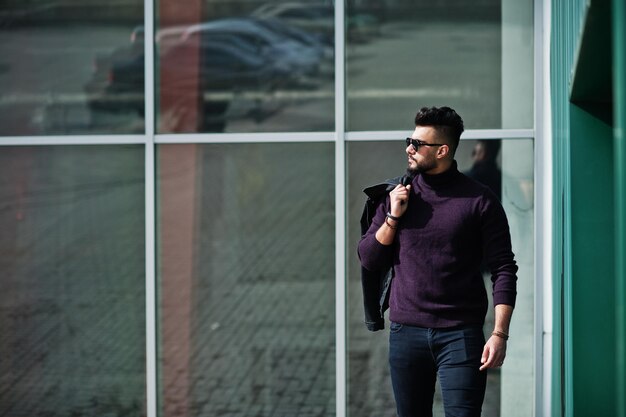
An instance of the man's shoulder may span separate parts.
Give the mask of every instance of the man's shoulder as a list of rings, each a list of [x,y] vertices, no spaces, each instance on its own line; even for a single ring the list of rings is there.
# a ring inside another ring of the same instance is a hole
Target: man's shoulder
[[[458,194],[457,197],[463,197],[469,200],[472,200],[477,203],[482,207],[494,205],[500,206],[501,204],[500,200],[490,187],[462,173],[460,174],[456,189]]]
[[[465,173],[459,172],[457,183],[457,188],[463,189],[473,193],[478,197],[490,191],[489,187],[483,183],[469,176]]]

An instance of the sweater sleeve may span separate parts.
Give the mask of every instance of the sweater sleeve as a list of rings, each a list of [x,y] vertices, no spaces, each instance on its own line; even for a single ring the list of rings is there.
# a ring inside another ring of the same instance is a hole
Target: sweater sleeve
[[[366,269],[371,271],[380,270],[391,266],[393,253],[393,245],[382,245],[376,238],[376,233],[384,222],[388,208],[388,198],[381,201],[378,205],[370,226],[366,233],[361,238],[358,245],[358,253],[362,266]]]
[[[500,304],[515,306],[517,291],[516,292],[517,272],[518,268],[512,250],[509,226],[503,207],[494,195],[488,194],[484,201],[481,214],[482,239],[484,260],[490,271],[493,285],[493,306]]]

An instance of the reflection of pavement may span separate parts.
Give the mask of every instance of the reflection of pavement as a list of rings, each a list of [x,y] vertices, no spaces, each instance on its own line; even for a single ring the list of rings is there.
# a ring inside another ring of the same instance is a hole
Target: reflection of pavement
[[[390,23],[382,28],[383,36],[376,42],[348,47],[347,70],[348,129],[369,130],[394,130],[411,122],[417,108],[427,105],[447,105],[456,109],[464,118],[472,123],[471,128],[494,128],[500,126],[500,26],[498,22],[444,22],[415,21],[400,23]],[[389,91],[376,97],[363,99],[361,93],[370,90]]]
[[[0,276],[2,280],[0,300],[0,416],[139,415],[143,407],[145,384],[145,275],[144,246],[143,147],[26,147],[3,149],[0,155]]]
[[[187,267],[169,268],[176,260],[164,253],[162,263],[170,272],[162,278],[162,288],[179,288],[180,294],[187,291],[179,285],[190,285],[190,316],[173,323],[168,322],[188,307],[175,304],[178,294],[161,294],[164,333],[162,339],[165,416],[199,415],[240,416],[330,416],[335,415],[334,199],[332,143],[321,144],[229,145],[199,145],[197,154],[187,152],[188,160],[177,160],[171,170],[162,162],[162,169],[169,173],[162,180],[161,190],[170,190],[161,212],[166,247],[178,246],[172,240],[179,239],[181,244],[191,237],[179,235],[165,223],[185,215],[190,204],[198,208],[194,216],[193,260],[194,271],[190,279],[179,273]],[[185,155],[184,149],[195,145],[167,146],[161,152]],[[188,328],[190,347],[176,336],[185,333],[180,327]],[[194,180],[183,183],[176,179],[191,175]],[[201,161],[193,168],[193,160]]]

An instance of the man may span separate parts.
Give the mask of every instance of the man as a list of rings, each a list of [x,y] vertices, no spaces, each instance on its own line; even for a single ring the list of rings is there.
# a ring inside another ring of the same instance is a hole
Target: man
[[[408,171],[413,178],[409,185],[398,184],[377,207],[371,225],[359,243],[358,252],[364,269],[374,271],[391,267],[393,271],[389,304],[391,325],[389,359],[392,383],[399,417],[431,416],[435,381],[439,377],[446,416],[480,416],[485,391],[487,369],[501,367],[505,358],[509,326],[516,296],[517,268],[512,251],[507,219],[498,198],[487,188],[458,171],[454,155],[464,128],[462,119],[452,108],[421,108],[415,118],[416,129],[407,141]],[[482,330],[488,302],[481,272],[483,260],[492,273],[495,314],[495,328],[486,343]]]
[[[472,154],[473,163],[471,169],[465,173],[469,177],[489,187],[501,201],[501,172],[496,162],[500,146],[500,140],[478,140],[475,145]]]

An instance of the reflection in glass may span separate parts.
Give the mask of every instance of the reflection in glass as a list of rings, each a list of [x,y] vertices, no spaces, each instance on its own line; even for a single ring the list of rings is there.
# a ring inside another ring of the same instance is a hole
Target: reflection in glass
[[[380,2],[372,0],[347,1],[348,22],[357,20],[362,26],[374,28],[376,34],[365,41],[348,36],[346,50],[347,130],[371,131],[404,129],[419,107],[449,105],[463,115],[469,129],[520,128],[532,128],[532,104],[532,76],[533,72],[532,37],[532,1],[494,0],[471,2],[448,0],[433,2]],[[530,9],[531,13],[503,12],[513,8],[514,4],[523,4],[516,9]],[[504,126],[503,115],[508,117]],[[513,110],[513,101],[518,103]]]
[[[209,7],[200,2],[188,2],[185,8],[176,7],[177,2],[173,0],[161,0],[157,31],[155,37],[159,59],[157,68],[158,130],[164,132],[328,131],[334,129],[334,8],[331,2],[310,3],[301,2],[252,3]]]
[[[143,0],[123,0],[119,2],[30,2],[7,0],[0,9],[0,135],[45,135],[105,133],[111,134],[144,132],[144,85],[138,82],[139,77],[143,78],[143,35],[139,26],[143,21]]]
[[[159,276],[160,378],[161,416],[194,415],[253,415],[257,416],[298,415],[333,416],[335,412],[334,239],[334,145],[330,143],[301,144],[165,145],[158,148]]]
[[[357,256],[357,244],[361,236],[359,223],[365,201],[363,189],[382,180],[404,174],[406,167],[406,157],[404,153],[404,137],[400,137],[397,142],[348,142],[347,151],[347,161],[348,171],[347,192],[348,216],[347,220],[348,240],[347,258],[348,272],[347,297],[347,326],[348,366],[347,375],[348,417],[370,417],[394,415],[395,407],[388,365],[388,322],[384,331],[371,332],[367,330],[364,321],[363,301],[359,260]]]
[[[471,166],[463,172],[471,178],[485,185],[502,201],[502,175],[498,161],[500,154],[501,140],[476,140],[471,153]]]
[[[145,322],[144,165],[143,146],[79,147],[57,146],[53,147],[3,147],[0,153],[0,274],[2,281],[0,296],[0,415],[13,417],[98,415],[137,416],[145,415]]]
[[[534,379],[529,363],[533,363],[534,318],[533,311],[534,290],[533,261],[533,140],[462,140],[455,156],[459,170],[491,187],[496,194],[500,194],[510,225],[513,248],[519,268],[517,305],[510,331],[512,340],[508,347],[506,365],[500,370],[491,370],[488,375],[487,391],[483,407],[483,416],[525,416],[532,410],[532,398]],[[374,142],[348,142],[348,272],[348,410],[350,416],[379,416],[393,414],[395,407],[388,368],[388,330],[369,333],[364,324],[360,270],[356,249],[360,236],[359,222],[365,201],[364,187],[404,174],[406,166],[404,137],[396,141]],[[487,335],[491,332],[494,324],[493,309],[489,308],[484,328]],[[437,387],[434,410],[434,415],[443,415],[442,401]],[[485,275],[485,283],[490,290],[490,277]],[[526,403],[520,404],[516,398],[523,398]]]

